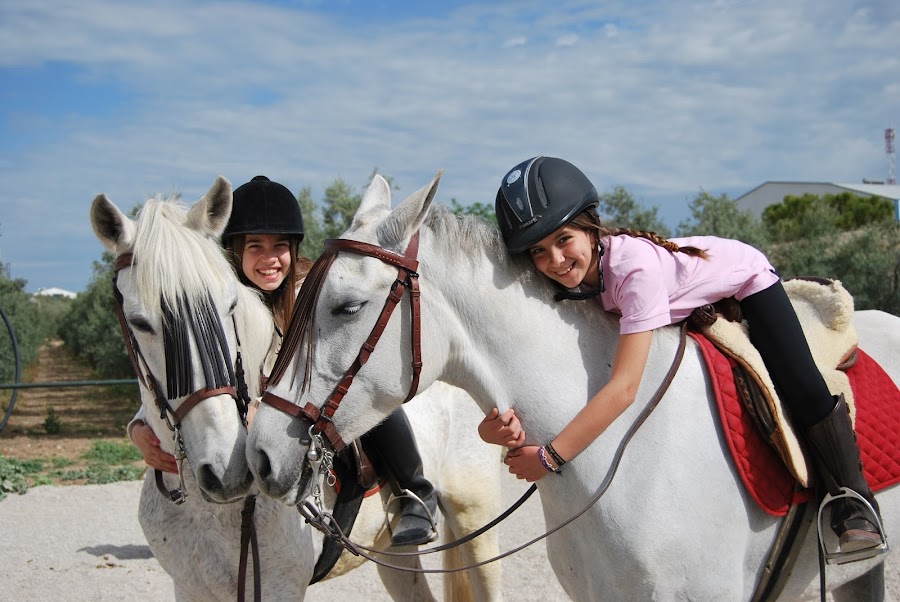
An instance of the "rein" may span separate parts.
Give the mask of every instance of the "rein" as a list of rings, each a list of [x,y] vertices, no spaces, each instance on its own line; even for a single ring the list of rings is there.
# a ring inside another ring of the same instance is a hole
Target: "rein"
[[[353,554],[364,558],[386,568],[415,573],[446,573],[470,570],[503,559],[524,549],[562,529],[584,514],[605,495],[618,469],[621,459],[628,444],[662,399],[675,376],[683,358],[686,345],[687,321],[680,325],[679,344],[672,364],[653,396],[624,436],[617,449],[606,477],[593,496],[581,510],[560,524],[527,542],[489,559],[474,564],[452,569],[436,569],[412,568],[393,564],[376,558],[372,554],[387,556],[419,556],[447,550],[467,542],[492,528],[511,514],[536,490],[536,484],[532,485],[518,501],[499,517],[483,527],[465,537],[446,544],[415,552],[390,552],[378,550],[355,543],[343,533],[331,515],[318,509],[307,500],[298,509],[307,521],[327,536],[335,539]]]
[[[326,275],[339,251],[345,251],[375,258],[398,268],[397,278],[393,284],[380,314],[368,337],[361,347],[356,358],[322,406],[318,408],[307,402],[303,408],[266,390],[261,401],[293,416],[313,422],[310,435],[325,434],[335,452],[341,451],[347,446],[334,426],[332,418],[350,387],[356,374],[369,359],[386,327],[394,310],[409,289],[412,330],[411,338],[412,354],[412,382],[404,404],[417,393],[422,365],[421,342],[421,316],[418,265],[417,259],[419,238],[418,231],[410,241],[405,253],[401,255],[371,244],[345,239],[330,239],[325,241],[325,252],[315,263],[304,281],[279,354],[268,380],[270,387],[280,381],[303,340],[304,336],[308,336],[307,368],[304,379],[304,389],[308,388],[310,371],[312,336],[310,329],[315,317],[315,307]]]
[[[266,391],[261,401],[292,416],[311,422],[308,459],[321,458],[326,453],[322,434],[326,436],[336,452],[346,446],[335,428],[332,419],[356,374],[372,353],[394,309],[408,288],[411,296],[412,331],[411,335],[413,376],[410,390],[404,403],[413,397],[417,391],[422,364],[421,353],[421,321],[417,255],[420,235],[416,232],[403,256],[374,245],[345,239],[330,239],[325,242],[325,252],[315,263],[303,284],[280,352],[269,378],[270,385],[276,383],[283,377],[305,336],[309,336],[303,390],[307,390],[310,374],[312,331],[316,303],[327,273],[340,250],[378,259],[398,268],[398,277],[392,286],[378,320],[358,353],[357,357],[320,409],[307,402],[304,407]],[[537,489],[535,484],[508,510],[485,526],[454,542],[415,552],[386,552],[357,544],[344,534],[334,517],[306,499],[297,509],[307,522],[354,554],[387,568],[416,573],[447,573],[473,569],[507,557],[543,539],[565,527],[589,510],[607,491],[616,473],[627,444],[657,406],[674,378],[683,357],[686,345],[687,321],[680,326],[680,340],[672,365],[655,393],[621,442],[606,478],[593,497],[580,511],[562,523],[524,544],[481,562],[455,569],[428,569],[399,566],[376,558],[372,554],[391,556],[419,556],[447,550],[467,542],[489,530],[513,513]]]
[[[124,299],[117,285],[118,271],[135,265],[133,253],[125,253],[116,258],[114,266],[113,288],[116,302],[116,312],[131,363],[140,382],[153,396],[161,417],[172,432],[175,445],[175,455],[178,468],[179,484],[176,489],[168,490],[164,484],[162,471],[154,470],[156,487],[162,495],[177,505],[184,503],[186,496],[182,464],[187,457],[180,428],[185,416],[203,400],[227,393],[235,402],[239,416],[245,427],[250,399],[242,360],[240,339],[234,315],[232,320],[237,348],[234,372],[228,366],[229,376],[238,386],[206,387],[195,391],[188,396],[176,410],[172,408],[152,372],[124,315]],[[248,550],[252,548],[254,572],[254,600],[261,600],[261,579],[257,535],[254,522],[256,495],[245,497],[242,515],[237,602],[244,602]],[[221,335],[221,326],[217,319],[214,324],[204,325]],[[141,368],[142,364],[146,373]]]

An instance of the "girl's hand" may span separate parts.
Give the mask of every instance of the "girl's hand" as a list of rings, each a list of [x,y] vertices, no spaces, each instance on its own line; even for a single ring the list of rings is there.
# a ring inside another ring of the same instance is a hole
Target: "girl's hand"
[[[518,418],[512,408],[500,415],[498,408],[494,408],[478,426],[479,436],[488,443],[505,446],[511,449],[519,448],[524,442],[525,433]]]
[[[247,428],[249,429],[251,425],[259,406],[259,399],[255,399],[250,402],[247,409]]]
[[[159,440],[150,426],[146,424],[140,424],[133,427],[131,433],[132,441],[141,453],[146,464],[155,469],[175,474],[178,474],[176,461],[174,456],[166,452],[161,449]]]
[[[533,446],[529,445],[508,452],[504,461],[505,464],[509,466],[509,472],[515,475],[519,479],[523,479],[529,482],[534,482],[542,478],[550,473],[541,462],[538,454],[539,446]]]

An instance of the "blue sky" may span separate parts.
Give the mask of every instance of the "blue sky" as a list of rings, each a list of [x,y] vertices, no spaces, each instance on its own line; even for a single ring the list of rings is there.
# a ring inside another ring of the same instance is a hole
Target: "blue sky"
[[[42,286],[84,291],[103,249],[91,231],[87,213],[92,199],[102,191],[126,211],[152,195],[177,192],[193,203],[221,173],[236,185],[262,173],[296,191],[310,185],[315,199],[337,176],[362,190],[374,168],[396,180],[398,201],[427,182],[439,168],[445,170],[437,200],[491,203],[505,169],[535,154],[565,157],[583,169],[602,192],[622,184],[646,205],[656,205],[671,227],[688,216],[687,204],[700,190],[737,196],[768,180],[856,182],[887,177],[883,129],[900,126],[900,3],[838,0],[678,1],[465,1],[423,2],[311,1],[3,0],[0,13],[0,261],[33,292]]]

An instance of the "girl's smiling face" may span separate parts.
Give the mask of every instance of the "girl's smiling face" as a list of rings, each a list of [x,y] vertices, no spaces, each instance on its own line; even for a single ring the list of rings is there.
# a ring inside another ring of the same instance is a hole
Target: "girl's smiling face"
[[[591,287],[598,287],[599,279],[595,238],[593,233],[571,225],[567,225],[557,230],[527,250],[537,270],[544,275],[570,290],[583,283]]]
[[[256,287],[265,292],[271,292],[277,289],[283,282],[291,268],[290,238],[281,234],[248,234],[245,239],[242,257],[242,269],[244,274]]]

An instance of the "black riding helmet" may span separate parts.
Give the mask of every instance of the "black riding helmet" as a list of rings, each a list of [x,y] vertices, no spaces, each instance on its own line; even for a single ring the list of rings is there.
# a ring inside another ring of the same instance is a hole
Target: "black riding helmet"
[[[512,254],[524,251],[569,222],[586,209],[599,205],[599,197],[596,189],[587,177],[576,167],[567,161],[556,158],[539,156],[527,160],[515,166],[504,177],[496,197],[495,210],[499,226],[506,245]]]
[[[222,237],[225,242],[236,235],[249,234],[287,234],[302,241],[304,234],[303,218],[297,199],[286,187],[265,177],[260,175],[234,190],[232,212]]]

